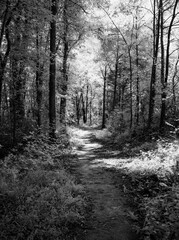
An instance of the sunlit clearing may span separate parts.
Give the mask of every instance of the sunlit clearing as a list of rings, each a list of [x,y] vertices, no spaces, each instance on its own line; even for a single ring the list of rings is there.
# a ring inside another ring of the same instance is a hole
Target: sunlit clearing
[[[177,142],[169,143],[168,143],[160,141],[157,144],[158,148],[156,150],[152,150],[145,152],[141,151],[140,155],[136,157],[124,158],[111,158],[95,159],[92,163],[91,167],[93,168],[100,167],[109,168],[122,169],[128,172],[155,173],[159,175],[164,175],[168,173],[172,173],[176,165],[177,161],[179,161],[179,147]]]

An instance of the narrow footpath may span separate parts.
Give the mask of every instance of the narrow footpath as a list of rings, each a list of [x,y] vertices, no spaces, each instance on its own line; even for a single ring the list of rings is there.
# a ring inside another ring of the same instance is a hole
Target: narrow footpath
[[[131,221],[128,216],[128,211],[130,211],[130,208],[127,203],[127,196],[124,191],[122,181],[124,176],[118,172],[118,170],[113,167],[110,166],[110,161],[115,162],[115,153],[111,150],[106,150],[105,146],[102,145],[95,136],[96,132],[101,130],[80,130],[80,129],[75,132],[75,141],[74,152],[78,157],[78,161],[72,165],[76,168],[76,172],[80,174],[80,178],[88,193],[92,203],[92,212],[89,218],[87,230],[85,232],[85,240],[137,240],[139,239],[133,229]],[[118,177],[116,182],[116,173]]]

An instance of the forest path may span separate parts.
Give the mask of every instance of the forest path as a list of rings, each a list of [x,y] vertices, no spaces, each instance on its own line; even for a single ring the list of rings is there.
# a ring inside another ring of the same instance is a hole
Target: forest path
[[[76,173],[80,175],[80,178],[86,189],[92,204],[92,213],[88,220],[88,224],[85,236],[85,240],[137,240],[138,238],[132,229],[132,224],[128,217],[128,212],[131,210],[127,203],[128,201],[123,189],[123,174],[114,168],[118,153],[109,149],[107,151],[105,146],[101,143],[100,143],[96,137],[96,133],[101,131],[99,130],[83,130],[79,129],[75,131],[74,153],[78,155],[78,162],[74,163],[73,164]]]

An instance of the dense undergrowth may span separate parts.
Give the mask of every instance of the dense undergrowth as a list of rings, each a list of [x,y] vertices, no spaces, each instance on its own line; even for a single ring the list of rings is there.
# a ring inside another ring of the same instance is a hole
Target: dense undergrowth
[[[20,240],[27,239],[32,240],[47,239],[73,240],[84,223],[86,204],[84,190],[83,186],[79,184],[76,180],[63,166],[69,162],[70,154],[69,142],[65,134],[53,142],[49,141],[48,137],[44,136],[38,136],[32,135],[25,140],[26,144],[16,148],[0,162],[0,239],[5,240],[16,239]]]
[[[134,206],[134,212],[130,216],[135,223],[136,230],[140,233],[141,239],[146,240],[179,240],[179,143],[176,138],[172,140],[171,136],[168,137],[167,134],[161,136],[155,132],[149,135],[142,133],[134,135],[125,133],[120,136],[114,133],[113,142],[121,148],[122,143],[122,147],[121,154],[129,160],[120,167],[125,169],[127,181],[125,187],[125,193],[129,195],[130,200]]]
[[[12,150],[10,154],[3,159],[0,163],[0,239],[5,240],[28,239],[37,240],[42,239],[73,240],[80,233],[80,229],[85,228],[85,219],[87,208],[87,203],[84,188],[71,174],[68,169],[70,158],[75,158],[71,154],[69,140],[65,133],[53,142],[49,141],[48,137],[32,135],[24,140],[25,144],[20,145]],[[167,136],[161,136],[157,133],[153,133],[149,136],[141,132],[138,134],[124,133],[119,136],[117,133],[113,134],[106,130],[102,131],[97,131],[96,138],[102,140],[107,139],[106,146],[110,148],[112,146],[120,152],[115,168],[121,169],[125,176],[124,183],[124,193],[128,195],[130,203],[134,206],[133,211],[129,213],[129,217],[133,219],[135,230],[140,234],[142,240],[179,240],[179,144],[177,139],[168,138]],[[70,141],[77,141],[73,132]]]

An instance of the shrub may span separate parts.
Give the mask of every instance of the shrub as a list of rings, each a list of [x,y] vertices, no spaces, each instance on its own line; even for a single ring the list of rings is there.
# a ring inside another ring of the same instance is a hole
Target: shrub
[[[32,136],[28,140],[28,142],[24,150],[20,155],[18,151],[14,150],[15,155],[13,153],[6,157],[2,165],[0,172],[0,239],[14,240],[29,239],[35,240],[42,239],[54,239],[73,239],[73,235],[78,228],[83,224],[85,211],[84,189],[81,185],[77,184],[75,179],[67,173],[63,166],[63,161],[62,161],[65,151],[68,152],[68,156],[70,156],[69,150],[65,150],[63,140],[59,139],[53,143],[52,143],[45,137],[36,138]]]
[[[141,145],[140,155],[134,158],[128,163],[125,164],[126,169],[132,174],[130,190],[133,192],[135,201],[139,209],[138,212],[140,218],[142,218],[141,239],[150,240],[174,240],[179,239],[179,174],[177,166],[179,155],[179,149],[178,142],[168,142],[168,140],[158,140],[152,150],[152,142]]]
[[[175,185],[171,191],[165,192],[165,194],[161,194],[156,197],[152,199],[145,199],[144,204],[144,208],[146,213],[144,226],[142,230],[144,235],[146,238],[144,239],[170,240],[168,239],[175,240],[173,239],[178,239],[179,235],[179,186]]]

